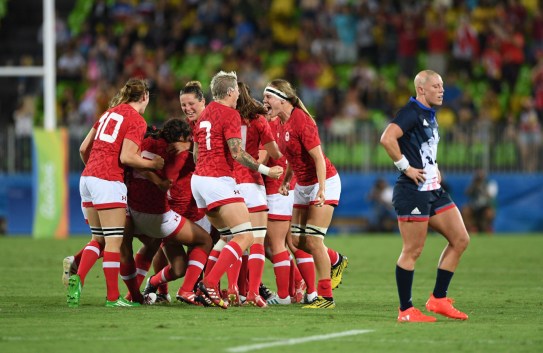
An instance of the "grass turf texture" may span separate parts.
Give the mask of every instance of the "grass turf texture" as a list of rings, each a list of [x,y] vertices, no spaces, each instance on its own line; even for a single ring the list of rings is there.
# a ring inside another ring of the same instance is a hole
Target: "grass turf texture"
[[[437,315],[439,322],[430,324],[396,323],[398,303],[394,275],[394,266],[401,247],[401,239],[397,235],[329,237],[326,241],[329,246],[347,255],[350,261],[341,286],[334,291],[337,308],[333,310],[306,310],[299,305],[275,306],[264,309],[249,307],[222,309],[191,307],[175,301],[172,305],[135,308],[104,308],[105,285],[100,260],[87,277],[80,308],[67,308],[66,292],[60,280],[63,257],[74,253],[88,241],[88,237],[73,237],[67,240],[33,240],[29,238],[11,237],[0,238],[1,293],[0,310],[0,352],[15,352],[164,352],[168,351],[199,352],[228,352],[228,348],[356,330],[373,330],[368,333],[306,343],[249,350],[259,352],[460,352],[537,352],[543,350],[543,236],[474,236],[451,284],[449,295],[457,299],[456,306],[470,316],[467,322],[456,321]],[[439,236],[430,234],[423,253],[417,264],[413,294],[414,304],[425,312],[424,304],[433,288],[437,262],[445,241]],[[275,288],[272,267],[267,263],[263,281],[271,288]],[[170,294],[174,297],[181,281],[170,284]],[[120,290],[125,291],[125,285],[120,281]]]

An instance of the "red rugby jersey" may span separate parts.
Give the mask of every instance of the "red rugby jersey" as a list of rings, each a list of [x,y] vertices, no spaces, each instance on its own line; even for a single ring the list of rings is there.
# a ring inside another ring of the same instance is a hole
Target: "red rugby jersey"
[[[308,151],[321,144],[316,123],[313,119],[302,110],[298,108],[294,108],[289,119],[283,124],[279,124],[277,141],[280,151],[284,155],[291,166],[297,179],[298,184],[304,186],[318,183],[315,164]],[[326,167],[326,177],[327,179],[337,174],[336,169],[327,157],[323,153]]]
[[[130,139],[139,146],[141,145],[147,126],[144,119],[134,108],[127,104],[121,104],[106,111],[93,126],[96,130],[96,134],[87,163],[82,173],[83,176],[91,176],[106,180],[124,182],[124,167],[120,161],[120,155],[124,139]]]
[[[231,155],[226,141],[231,138],[241,138],[241,118],[237,110],[216,102],[211,102],[203,111],[196,124],[194,135],[195,141],[198,145],[198,156],[196,166],[195,174],[202,176],[220,177],[223,176],[232,176],[233,166],[234,161]]]

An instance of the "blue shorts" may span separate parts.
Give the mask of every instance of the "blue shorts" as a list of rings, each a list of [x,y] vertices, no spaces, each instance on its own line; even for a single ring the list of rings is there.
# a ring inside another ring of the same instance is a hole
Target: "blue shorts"
[[[393,204],[397,214],[398,221],[418,221],[420,222],[429,221],[430,217],[452,208],[456,207],[449,194],[442,188],[436,190],[426,191],[419,191],[403,184],[395,184],[393,194]]]

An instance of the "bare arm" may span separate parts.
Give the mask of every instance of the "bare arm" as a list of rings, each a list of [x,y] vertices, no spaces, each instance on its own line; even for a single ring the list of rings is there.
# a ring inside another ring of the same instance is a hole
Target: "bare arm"
[[[92,148],[94,139],[96,135],[96,129],[92,128],[87,135],[81,145],[79,151],[81,160],[82,160],[85,165],[86,165],[90,155],[90,152]]]
[[[279,193],[285,196],[288,196],[290,188],[290,184],[292,177],[293,173],[293,169],[289,163],[287,163],[287,168],[285,174],[285,176],[279,188]]]
[[[262,164],[267,164],[267,163],[269,160],[269,155],[267,151],[265,150],[259,150],[259,153],[258,162]]]
[[[398,161],[402,158],[402,154],[397,140],[403,136],[403,132],[397,124],[392,123],[387,126],[382,135],[380,141],[381,145],[385,148],[385,150],[389,156],[393,161]]]
[[[193,149],[192,154],[193,152],[193,159],[195,163],[196,163],[198,156],[198,151],[199,151],[198,147],[198,143],[196,142],[194,142]]]
[[[139,149],[138,145],[134,141],[125,138],[122,147],[120,156],[120,160],[123,165],[130,167],[142,169],[161,169],[164,165],[164,161],[162,157],[158,156],[151,160],[145,159],[138,153]]]
[[[138,169],[138,172],[148,180],[158,187],[161,191],[166,192],[171,187],[172,183],[172,181],[168,179],[164,178],[164,179],[159,176],[154,172],[151,171]]]
[[[283,171],[282,167],[276,166],[269,168],[265,166],[257,161],[241,147],[242,145],[242,140],[239,138],[232,138],[227,140],[230,152],[233,159],[252,170],[262,172],[262,166],[269,171],[266,173],[262,173],[276,179],[280,177]]]
[[[320,144],[308,151],[308,152],[312,158],[315,164],[317,177],[319,185],[319,189],[316,196],[316,202],[317,200],[316,206],[322,206],[326,200],[325,195],[326,166],[324,157]]]
[[[278,159],[282,157],[282,155],[278,148],[277,143],[274,141],[272,141],[264,145],[264,147],[268,153],[270,157],[277,160]]]
[[[400,127],[396,124],[390,123],[386,128],[383,133],[380,140],[381,145],[384,147],[387,153],[394,162],[398,162],[404,157],[401,152],[398,141],[398,139],[403,136],[403,132]],[[421,169],[417,169],[409,166],[402,172],[407,176],[414,181],[415,185],[425,180],[424,174],[425,172]]]

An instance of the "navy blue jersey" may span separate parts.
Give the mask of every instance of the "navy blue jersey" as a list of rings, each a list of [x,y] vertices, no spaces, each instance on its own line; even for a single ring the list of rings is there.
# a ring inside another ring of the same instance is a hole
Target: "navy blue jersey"
[[[408,160],[411,167],[424,170],[426,181],[418,184],[418,190],[422,191],[435,190],[441,187],[438,182],[437,159],[437,149],[439,140],[438,125],[436,119],[436,111],[423,105],[414,98],[411,97],[408,103],[400,110],[392,121],[402,129],[403,135],[398,141],[401,152]],[[415,188],[414,182],[402,173],[397,182],[404,184],[411,185]]]

